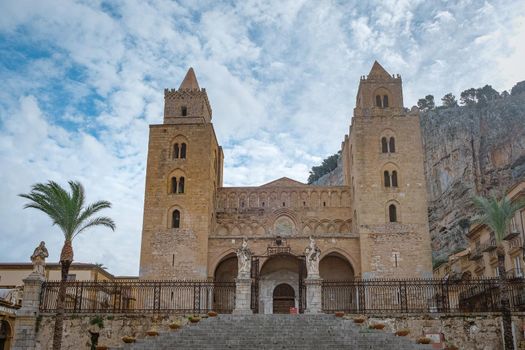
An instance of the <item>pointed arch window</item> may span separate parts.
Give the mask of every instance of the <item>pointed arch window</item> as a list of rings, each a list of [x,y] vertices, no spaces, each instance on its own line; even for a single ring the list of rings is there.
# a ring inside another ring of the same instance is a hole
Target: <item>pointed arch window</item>
[[[382,107],[382,100],[380,95],[376,95],[376,106],[378,107]]]
[[[395,153],[395,139],[394,137],[390,137],[389,144],[389,152],[391,153]]]
[[[169,192],[173,193],[177,193],[177,179],[176,177],[172,177],[171,180],[171,191]]]
[[[392,171],[391,179],[391,183],[392,187],[398,187],[397,172],[395,169],[394,171]]]
[[[177,143],[175,143],[173,147],[173,159],[178,159],[179,157],[179,144]]]
[[[397,209],[395,205],[394,204],[390,204],[388,208],[389,212],[389,221],[392,222],[397,222]]]
[[[390,180],[390,176],[389,172],[385,170],[384,173],[384,186],[386,187],[390,187],[391,185]]]
[[[172,223],[171,227],[174,228],[180,228],[180,211],[176,209],[172,213]]]
[[[384,95],[383,98],[383,102],[382,107],[385,108],[389,106],[389,104],[388,95]]]
[[[187,108],[186,106],[182,106],[181,109],[181,115],[183,116],[187,116]]]
[[[184,177],[180,177],[178,187],[178,193],[180,193],[180,194],[184,193],[185,189],[185,179]]]
[[[382,137],[381,142],[382,153],[388,153],[388,142],[386,137]]]
[[[182,159],[186,159],[186,150],[187,148],[186,143],[182,143],[181,145],[180,154],[180,158]]]

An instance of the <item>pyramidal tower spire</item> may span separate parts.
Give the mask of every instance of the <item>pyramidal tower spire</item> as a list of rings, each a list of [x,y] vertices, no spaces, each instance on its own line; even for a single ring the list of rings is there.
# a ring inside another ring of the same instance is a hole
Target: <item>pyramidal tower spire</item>
[[[165,89],[164,122],[166,124],[211,123],[212,111],[208,98],[206,90],[200,88],[193,68],[190,67],[187,72],[178,89]]]
[[[375,60],[371,69],[369,73],[368,77],[379,78],[391,78],[390,74],[386,71],[384,67],[376,60]]]
[[[356,98],[356,107],[354,110],[354,116],[370,116],[374,114],[396,115],[402,113],[404,108],[403,104],[402,83],[400,75],[392,75],[376,60],[373,64],[368,76],[362,76],[360,80],[358,91]]]
[[[194,71],[192,67],[190,67],[186,74],[186,75],[179,88],[179,90],[200,90],[198,82]]]

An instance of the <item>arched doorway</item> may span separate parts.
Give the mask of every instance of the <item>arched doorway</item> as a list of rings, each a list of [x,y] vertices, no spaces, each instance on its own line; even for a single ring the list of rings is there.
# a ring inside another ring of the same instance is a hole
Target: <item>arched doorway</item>
[[[273,314],[286,314],[290,312],[290,308],[295,307],[295,292],[293,288],[289,284],[285,283],[281,283],[274,288],[273,295]]]
[[[348,260],[342,255],[336,252],[332,252],[325,256],[321,259],[319,267],[320,271],[320,275],[324,282],[322,297],[322,304],[323,310],[343,311],[348,310],[355,310],[357,302],[358,294],[357,287],[353,284],[354,274],[354,269]]]
[[[234,307],[235,295],[235,287],[234,283],[238,272],[238,261],[236,255],[232,253],[222,259],[217,266],[214,272],[213,306],[214,310],[221,313],[227,313],[232,311]]]
[[[278,254],[270,257],[265,261],[260,270],[259,276],[258,313],[270,314],[274,312],[274,293],[277,287],[284,284],[293,290],[293,293],[288,292],[282,297],[287,297],[286,312],[289,313],[289,307],[295,307],[299,308],[299,286],[300,264],[305,262],[292,254]],[[284,306],[277,308],[284,311]],[[284,289],[281,291],[284,293]]]
[[[0,350],[6,350],[10,348],[10,344],[9,343],[12,336],[11,333],[11,329],[10,324],[6,321],[1,319],[0,324]]]
[[[238,265],[237,256],[233,253],[223,258],[219,263],[216,268],[214,274],[214,281],[223,282],[234,282],[238,272]]]
[[[337,252],[333,252],[325,256],[321,259],[319,267],[320,273],[321,278],[325,281],[350,281],[354,279],[354,270],[352,266],[348,260],[343,256]]]

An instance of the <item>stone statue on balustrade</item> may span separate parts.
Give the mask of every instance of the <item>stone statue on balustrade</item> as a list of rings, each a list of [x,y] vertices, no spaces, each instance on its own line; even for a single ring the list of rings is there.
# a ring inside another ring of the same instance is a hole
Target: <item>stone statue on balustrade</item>
[[[320,250],[312,237],[310,237],[310,241],[308,245],[305,250],[306,261],[307,273],[307,278],[319,278],[319,263],[321,251]]]
[[[45,259],[49,256],[48,251],[46,247],[45,246],[45,242],[41,241],[39,245],[35,249],[33,253],[30,258],[32,262],[33,266],[33,272],[38,274],[44,276],[45,270]]]
[[[238,261],[238,278],[241,279],[246,278],[250,278],[251,270],[251,265],[252,253],[248,247],[248,243],[246,238],[244,238],[242,244],[240,248],[236,250]]]

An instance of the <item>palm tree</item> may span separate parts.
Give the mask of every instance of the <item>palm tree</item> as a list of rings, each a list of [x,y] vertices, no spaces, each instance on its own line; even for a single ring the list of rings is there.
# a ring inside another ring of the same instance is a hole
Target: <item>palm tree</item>
[[[496,239],[496,252],[498,259],[500,301],[502,310],[502,314],[504,333],[504,342],[506,350],[514,350],[514,344],[512,332],[512,323],[508,293],[508,285],[505,266],[505,251],[502,243],[504,238],[508,233],[511,221],[517,211],[525,206],[525,200],[520,200],[513,202],[505,196],[500,201],[494,196],[490,198],[481,197],[477,196],[472,199],[475,206],[479,211],[479,216],[475,220],[477,223],[485,225],[493,231]]]
[[[53,341],[53,350],[61,350],[64,310],[64,304],[66,293],[66,282],[70,267],[73,260],[73,253],[72,240],[79,234],[91,227],[98,226],[105,226],[115,231],[115,222],[110,217],[92,217],[98,212],[103,209],[111,207],[111,203],[107,201],[99,201],[85,206],[85,201],[84,188],[79,182],[73,181],[69,181],[70,193],[55,182],[50,181],[46,184],[38,183],[32,186],[30,193],[18,195],[31,201],[23,206],[25,208],[35,208],[47,214],[53,222],[53,225],[57,225],[61,230],[64,236],[64,244],[62,248],[60,256],[61,272],[61,281],[58,296]]]

